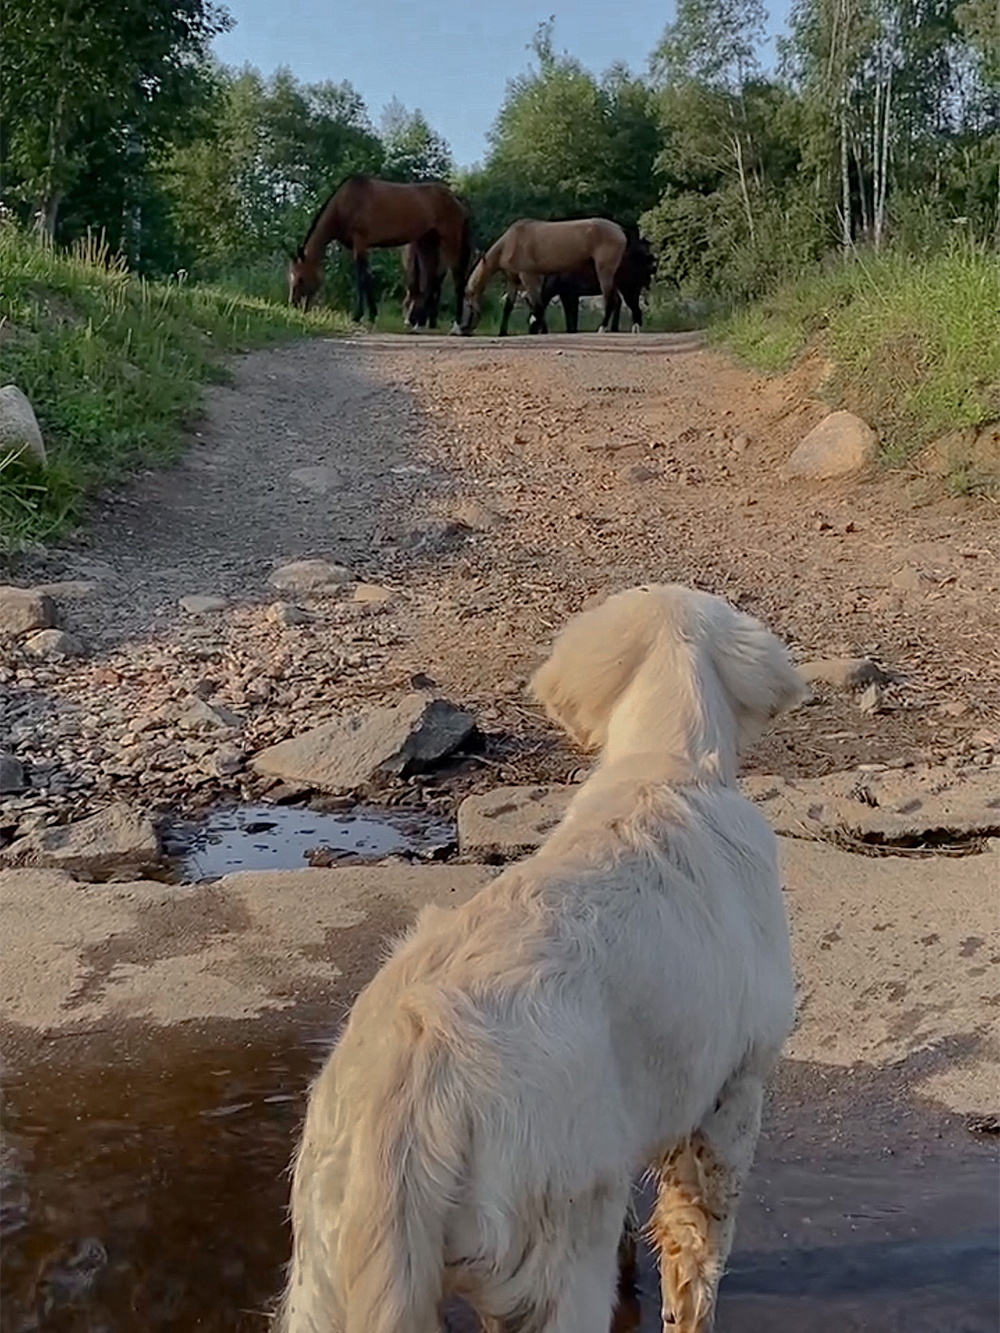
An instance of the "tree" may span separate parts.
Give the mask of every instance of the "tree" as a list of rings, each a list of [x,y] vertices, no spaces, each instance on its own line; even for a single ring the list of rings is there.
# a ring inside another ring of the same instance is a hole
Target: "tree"
[[[116,155],[119,174],[135,176],[143,171],[147,154],[156,144],[176,136],[203,92],[205,67],[211,38],[231,24],[226,10],[206,0],[6,0],[0,64],[0,118],[4,126],[3,163],[6,188],[29,206],[38,228],[50,238],[56,232],[61,205],[96,157]]]
[[[382,146],[371,127],[363,101],[349,84],[302,85],[284,68],[266,81],[255,68],[237,72],[218,70],[211,115],[205,118],[202,135],[195,141],[167,152],[159,165],[159,178],[175,233],[176,265],[210,274],[231,264],[273,257],[299,243],[314,212],[342,178],[355,172],[379,172],[383,158]]]
[[[382,120],[382,139],[385,155],[383,173],[390,179],[399,181],[446,180],[452,176],[454,165],[448,144],[440,134],[433,130],[419,108],[410,113],[395,97],[384,109]]]
[[[540,26],[531,45],[537,64],[510,82],[489,138],[490,150],[484,167],[467,177],[462,187],[472,198],[480,228],[491,240],[518,216],[557,217],[603,215],[632,225],[657,196],[652,170],[659,144],[655,108],[648,87],[616,65],[599,81],[569,56],[554,51],[552,20]]]

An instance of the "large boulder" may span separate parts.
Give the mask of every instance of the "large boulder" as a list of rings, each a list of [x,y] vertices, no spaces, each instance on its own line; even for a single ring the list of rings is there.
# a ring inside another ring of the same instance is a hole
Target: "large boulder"
[[[483,794],[467,796],[458,808],[458,827],[459,849],[463,855],[489,861],[518,857],[539,847],[564,816],[569,803],[578,788],[571,786],[503,786]]]
[[[878,448],[878,439],[873,430],[863,420],[848,411],[838,411],[830,414],[804,437],[781,469],[780,475],[786,479],[827,480],[855,474],[864,470],[874,461]]]
[[[159,859],[159,844],[154,828],[147,817],[120,803],[108,807],[95,815],[72,824],[40,828],[13,842],[0,856],[0,868],[27,866],[58,868],[88,878],[101,879],[124,872],[133,873],[155,865]]]
[[[259,773],[332,793],[351,792],[380,777],[403,774],[425,768],[449,754],[469,736],[475,725],[474,716],[443,699],[416,692],[407,696],[399,705],[377,708],[362,716],[340,718],[262,751],[253,759],[253,768]]]
[[[37,589],[29,589],[8,585],[0,586],[0,636],[18,637],[54,627],[56,621],[56,605],[51,597]]]
[[[12,455],[21,455],[40,466],[46,466],[47,458],[43,437],[30,401],[15,385],[9,384],[0,389],[0,459]]]

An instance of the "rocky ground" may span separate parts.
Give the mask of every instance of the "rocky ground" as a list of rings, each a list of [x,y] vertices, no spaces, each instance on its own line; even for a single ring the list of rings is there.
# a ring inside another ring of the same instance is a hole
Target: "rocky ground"
[[[277,779],[254,769],[253,756],[312,727],[434,687],[475,716],[480,737],[443,771],[408,779],[378,773],[374,795],[453,810],[460,794],[505,782],[566,778],[581,761],[554,737],[523,688],[553,632],[589,598],[633,582],[673,578],[724,593],[787,636],[799,661],[865,659],[864,667],[816,666],[816,697],[765,741],[748,766],[792,779],[870,766],[989,765],[1000,748],[1000,680],[995,649],[999,587],[994,508],[985,500],[949,499],[936,481],[911,470],[819,482],[781,480],[782,465],[825,411],[814,393],[819,370],[808,365],[779,381],[757,379],[685,335],[638,339],[454,340],[365,339],[309,343],[243,358],[228,385],[212,389],[185,462],[104,500],[78,542],[16,563],[7,580],[41,595],[3,599],[7,635],[2,662],[6,748],[2,825],[8,842],[38,826],[78,819],[122,799],[158,817],[273,792]]]
[[[524,686],[562,623],[590,599],[639,581],[678,580],[725,594],[785,635],[815,693],[750,755],[744,785],[778,830],[799,987],[799,1022],[774,1089],[720,1317],[728,1328],[854,1329],[877,1333],[995,1328],[995,1144],[1000,701],[996,508],[949,495],[929,469],[857,471],[823,480],[793,477],[789,463],[825,416],[815,364],[775,381],[751,376],[688,336],[463,341],[371,337],[303,344],[240,359],[228,384],[211,389],[184,462],[103,500],[78,540],[14,562],[0,591],[0,893],[6,1146],[0,1161],[11,1229],[3,1299],[27,1330],[41,1307],[80,1314],[68,1327],[260,1329],[287,1256],[285,1168],[316,1059],[393,936],[423,902],[455,903],[545,836],[589,761],[555,736]],[[290,870],[184,885],[162,883],[177,821],[223,804],[309,801],[335,819],[387,803],[436,817],[432,857],[466,864]],[[659,1328],[658,1301],[647,1255],[629,1329]],[[852,425],[852,462],[863,464],[871,437]],[[454,846],[441,839],[442,816],[458,823]]]

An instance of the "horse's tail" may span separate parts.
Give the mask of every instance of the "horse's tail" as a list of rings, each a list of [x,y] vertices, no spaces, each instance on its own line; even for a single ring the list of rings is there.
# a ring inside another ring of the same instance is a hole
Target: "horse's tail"
[[[355,1159],[370,1165],[358,1170],[344,1198],[345,1279],[348,1294],[345,1333],[399,1333],[436,1327],[437,1311],[442,1298],[446,1221],[457,1200],[468,1153],[467,1101],[454,1053],[454,1014],[446,996],[410,992],[403,1015],[407,1031],[374,1115],[360,1132],[367,1141]]]

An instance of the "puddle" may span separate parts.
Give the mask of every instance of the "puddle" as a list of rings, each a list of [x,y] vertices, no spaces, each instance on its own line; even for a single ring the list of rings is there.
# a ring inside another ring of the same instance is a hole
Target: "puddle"
[[[299,1016],[295,1025],[216,1023],[191,1032],[132,1030],[116,1038],[113,1051],[67,1039],[50,1042],[27,1069],[6,1072],[4,1094],[2,1333],[222,1333],[264,1333],[289,1247],[286,1169],[308,1086],[327,1048],[326,1018]],[[845,1070],[804,1082],[785,1071],[775,1090],[720,1305],[718,1333],[982,1333],[997,1333],[997,1167],[992,1146],[961,1130],[942,1131],[938,1122],[877,1086],[860,1092]],[[655,1272],[646,1254],[637,1298],[622,1310],[615,1333],[660,1333]],[[474,1322],[454,1313],[447,1322],[450,1333],[472,1333]]]
[[[208,881],[236,871],[297,869],[312,865],[335,865],[399,855],[437,859],[455,844],[456,826],[447,820],[429,819],[425,812],[355,806],[349,810],[327,813],[303,807],[260,804],[218,809],[196,824],[174,824],[167,829],[164,840],[178,877],[186,882]]]

